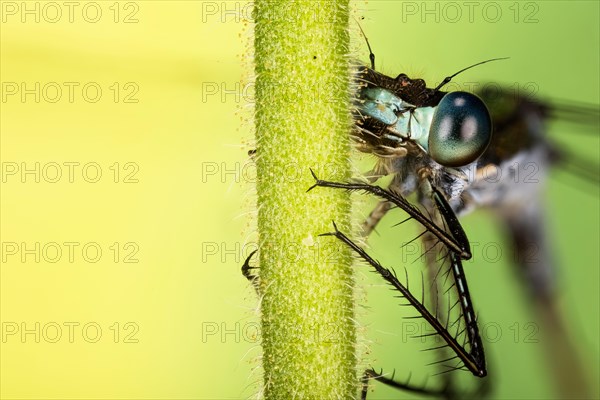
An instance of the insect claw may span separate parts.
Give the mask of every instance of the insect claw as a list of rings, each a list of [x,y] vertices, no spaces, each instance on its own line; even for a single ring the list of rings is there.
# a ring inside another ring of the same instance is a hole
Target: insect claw
[[[328,233],[323,233],[318,235],[319,237],[332,236],[337,236],[337,232],[326,232]]]
[[[335,221],[332,220],[332,223],[334,228],[336,232],[336,235],[339,231],[335,222]]]
[[[340,232],[337,227],[336,223],[332,220],[332,222],[335,232],[331,232],[319,234],[318,236],[334,236],[338,237],[340,233]]]
[[[315,180],[316,182],[312,186],[308,188],[306,192],[309,192],[316,187],[320,185],[321,181],[316,175],[312,168],[309,168],[310,171],[312,176]]]
[[[319,185],[319,181],[318,181],[310,187],[308,188],[306,192],[308,193],[309,192],[316,187],[320,186]]]

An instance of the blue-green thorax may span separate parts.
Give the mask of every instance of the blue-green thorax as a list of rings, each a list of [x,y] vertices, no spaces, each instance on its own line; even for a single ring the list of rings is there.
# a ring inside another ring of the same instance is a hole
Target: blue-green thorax
[[[434,112],[436,107],[423,107],[415,108],[415,106],[401,99],[386,89],[376,87],[364,88],[361,92],[361,97],[362,101],[359,108],[362,113],[378,120],[387,125],[391,134],[385,137],[392,140],[403,140],[410,139],[416,142],[426,151],[428,150],[428,144],[429,132]]]

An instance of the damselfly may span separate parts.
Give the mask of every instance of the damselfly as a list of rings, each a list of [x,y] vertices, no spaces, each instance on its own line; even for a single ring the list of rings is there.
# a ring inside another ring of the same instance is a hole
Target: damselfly
[[[416,292],[410,289],[407,280],[399,279],[394,272],[375,260],[342,231],[329,233],[349,246],[398,292],[399,297],[416,311],[411,317],[426,320],[432,332],[419,335],[441,337],[441,345],[433,347],[441,353],[436,363],[442,366],[441,373],[464,368],[479,378],[487,375],[483,345],[462,262],[471,258],[470,244],[457,218],[477,208],[492,208],[513,237],[514,257],[520,274],[526,283],[542,322],[542,329],[555,331],[553,344],[560,355],[554,360],[564,363],[562,388],[567,395],[586,394],[577,359],[566,337],[554,299],[554,279],[548,243],[545,238],[540,200],[543,178],[550,166],[566,157],[545,138],[546,120],[557,116],[597,122],[598,108],[567,105],[555,106],[506,91],[481,91],[478,96],[465,92],[448,93],[441,90],[453,77],[471,67],[466,68],[445,79],[434,88],[427,88],[424,81],[401,74],[393,78],[375,71],[374,55],[371,51],[371,67],[359,67],[355,108],[355,137],[359,150],[376,155],[379,159],[375,168],[367,174],[370,182],[329,182],[314,175],[317,186],[370,193],[382,199],[362,226],[367,236],[390,209],[399,207],[409,216],[399,224],[413,219],[422,226],[423,249],[420,258],[424,258],[428,266],[426,274]],[[469,393],[457,391],[452,378],[445,377],[444,382],[432,388],[416,386],[380,371],[369,369],[365,372],[362,396],[366,399],[368,379],[374,379],[390,386],[424,394],[463,398]],[[372,184],[378,177],[393,175],[387,189]],[[489,386],[481,383],[473,396],[482,396]],[[416,193],[418,207],[406,198]],[[586,174],[597,184],[593,169]],[[583,165],[571,159],[568,165]]]
[[[442,361],[439,370],[430,367],[429,375],[464,368],[473,374],[455,372],[443,374],[426,382],[417,378],[407,379],[412,369],[397,369],[393,378],[395,363],[380,370],[376,360],[369,364],[376,368],[366,374],[365,384],[381,389],[383,385],[373,384],[371,378],[423,394],[450,397],[481,396],[489,386],[479,383],[496,379],[499,364],[482,349],[484,345],[493,352],[482,337],[481,321],[495,323],[495,317],[487,307],[481,307],[481,295],[470,300],[466,277],[487,262],[476,254],[468,267],[461,270],[460,266],[469,256],[468,242],[460,224],[454,218],[477,208],[491,208],[499,218],[498,226],[491,226],[489,230],[505,227],[513,241],[508,243],[504,255],[509,254],[510,245],[514,246],[517,269],[529,289],[531,302],[541,324],[535,327],[537,333],[556,332],[547,341],[556,354],[552,362],[557,369],[554,380],[565,379],[563,385],[572,395],[580,384],[581,369],[564,334],[561,319],[555,308],[554,277],[545,233],[540,198],[545,176],[552,165],[556,163],[572,167],[581,164],[548,141],[546,135],[547,121],[556,116],[594,125],[597,133],[598,109],[564,104],[554,106],[511,90],[484,90],[477,93],[493,124],[490,138],[478,139],[462,153],[458,160],[452,158],[454,151],[447,152],[441,135],[436,136],[432,147],[428,136],[436,110],[446,95],[444,88],[434,84],[428,90],[424,81],[400,74],[396,79],[377,72],[373,62],[370,67],[360,67],[357,73],[357,100],[355,107],[357,149],[377,156],[378,162],[373,170],[365,174],[369,180],[353,187],[387,196],[379,189],[367,187],[380,177],[392,176],[382,187],[397,191],[389,198],[384,198],[366,220],[363,231],[368,235],[394,204],[404,209],[421,228],[423,244],[415,259],[424,259],[427,266],[421,279],[397,279],[380,269],[381,274],[396,287],[402,284],[407,312],[401,313],[393,303],[372,311],[395,319],[404,316],[419,316],[430,329],[415,332],[415,336],[443,337],[424,349],[440,348],[431,352],[433,361]],[[476,103],[478,111],[471,122],[466,116],[462,122],[485,126],[485,113],[477,99],[461,94],[447,98],[450,103]],[[387,241],[386,253],[401,254],[416,236],[399,239],[405,232],[403,224],[396,228],[396,239]],[[474,378],[475,393],[454,383],[464,376],[484,376],[488,378]],[[503,293],[492,300],[503,308],[514,294]],[[592,186],[598,184],[593,167],[580,169],[580,173],[591,175]],[[349,232],[332,232],[349,245],[354,239]],[[411,269],[411,260],[393,263],[402,277],[404,267]],[[335,186],[349,189],[348,182],[317,182],[321,186]],[[397,44],[405,55],[406,34]],[[403,368],[412,361],[393,355],[399,361]],[[427,151],[437,146],[441,154],[433,155]],[[353,247],[364,258],[368,257],[358,245]],[[594,265],[578,265],[569,268],[598,268]],[[504,336],[513,326],[502,325]],[[461,62],[456,64],[456,70],[470,63]],[[519,369],[518,361],[506,368]],[[503,380],[502,385],[514,385],[512,381]],[[566,76],[556,76],[557,81],[567,80]],[[499,55],[514,55],[498,50]],[[451,126],[454,111],[449,112]],[[392,222],[403,222],[404,216]],[[400,339],[398,347],[407,343]],[[495,286],[494,280],[485,285]],[[412,192],[414,198],[405,199]],[[419,59],[410,61],[418,65]],[[391,343],[381,343],[387,348]],[[471,63],[482,60],[474,58]]]

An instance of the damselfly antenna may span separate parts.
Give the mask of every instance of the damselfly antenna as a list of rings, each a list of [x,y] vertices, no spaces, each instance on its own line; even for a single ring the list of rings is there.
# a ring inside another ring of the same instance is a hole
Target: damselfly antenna
[[[375,56],[372,50],[369,42],[367,37],[358,20],[358,19],[355,18],[355,20],[361,32],[361,33],[365,40],[370,53],[369,57],[371,64],[371,69],[375,71]]]
[[[451,81],[454,77],[463,72],[472,68],[489,62],[508,59],[510,57],[501,57],[503,58],[498,58],[490,59],[474,64],[463,69],[457,72],[450,76],[447,76],[437,87],[433,89],[433,91],[437,91],[442,87]]]

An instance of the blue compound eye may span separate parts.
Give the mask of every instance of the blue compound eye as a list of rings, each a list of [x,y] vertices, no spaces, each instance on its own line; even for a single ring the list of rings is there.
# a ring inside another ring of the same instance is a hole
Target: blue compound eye
[[[428,152],[432,159],[442,165],[450,167],[458,167],[466,165],[476,160],[486,149],[490,142],[492,135],[492,128],[490,115],[483,101],[473,94],[462,92],[452,92],[445,95],[436,108],[429,131],[428,146]]]

